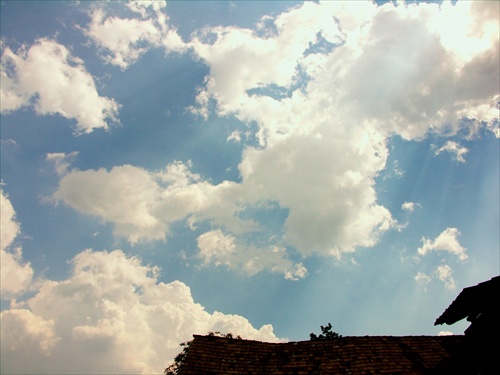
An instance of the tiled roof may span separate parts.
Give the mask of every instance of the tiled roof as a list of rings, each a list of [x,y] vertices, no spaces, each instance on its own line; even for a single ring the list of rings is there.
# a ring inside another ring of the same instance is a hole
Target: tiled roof
[[[213,336],[195,336],[182,367],[181,375],[271,375],[358,374],[414,374],[449,373],[442,368],[449,367],[449,361],[458,356],[464,340],[464,336],[410,336],[400,337],[384,336],[342,337],[334,340],[322,341],[307,341],[283,343],[270,343]]]

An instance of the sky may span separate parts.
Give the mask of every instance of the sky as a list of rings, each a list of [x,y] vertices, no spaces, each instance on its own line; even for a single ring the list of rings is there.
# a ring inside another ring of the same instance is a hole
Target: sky
[[[192,335],[218,331],[269,342],[306,340],[328,323],[342,336],[462,334],[468,322],[436,327],[432,324],[462,289],[499,275],[499,137],[499,3],[493,1],[422,3],[354,1],[301,2],[297,1],[196,2],[130,1],[1,1],[1,373],[161,373]]]

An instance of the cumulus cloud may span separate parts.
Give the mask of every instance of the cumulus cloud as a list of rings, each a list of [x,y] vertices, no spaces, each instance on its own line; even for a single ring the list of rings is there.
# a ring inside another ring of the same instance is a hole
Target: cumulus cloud
[[[180,52],[185,50],[186,46],[176,31],[168,26],[168,18],[164,12],[166,1],[130,1],[125,5],[134,13],[132,18],[121,18],[114,16],[108,16],[104,8],[95,8],[91,15],[91,22],[83,32],[101,49],[102,56],[106,62],[116,65],[123,69],[134,63],[149,49],[155,47],[162,47],[167,51],[175,51]]]
[[[114,224],[115,235],[125,237],[132,245],[142,240],[164,240],[169,233],[170,224],[179,220],[188,220],[193,229],[197,222],[210,219],[225,225],[232,230],[237,232],[243,228],[256,228],[252,222],[238,219],[235,212],[239,210],[237,206],[235,189],[237,184],[226,181],[218,185],[211,184],[189,170],[189,164],[175,162],[170,164],[162,171],[152,172],[130,165],[117,166],[108,171],[104,169],[83,171],[72,170],[62,177],[57,190],[52,197],[56,202],[62,202],[83,213],[95,216]]]
[[[243,219],[238,215],[242,209],[238,202],[243,192],[238,184],[226,181],[218,185],[211,184],[189,170],[189,164],[178,162],[170,164],[163,171],[153,172],[129,165],[115,167],[108,171],[103,169],[86,171],[68,170],[68,155],[50,154],[47,159],[55,163],[55,168],[64,171],[58,189],[51,197],[56,202],[62,202],[83,213],[95,216],[113,224],[115,235],[124,237],[133,245],[140,241],[163,240],[169,235],[171,223],[184,219],[194,231],[199,222],[210,222],[217,227],[222,227],[234,234],[224,234],[220,228],[198,236],[199,255],[204,264],[226,265],[236,269],[240,267],[249,274],[255,274],[265,269],[281,273],[286,277],[292,279],[305,276],[305,268],[300,264],[294,264],[288,257],[284,248],[269,246],[260,247],[235,239],[234,235],[259,231],[259,225],[251,219]]]
[[[235,252],[235,248],[234,237],[225,235],[220,229],[212,231],[207,232],[198,237],[197,241],[199,250],[199,256],[203,259],[206,264],[212,262],[216,265],[223,264],[231,264],[227,258]]]
[[[242,270],[248,274],[253,275],[265,269],[278,273],[284,274],[286,279],[296,280],[306,277],[307,270],[302,263],[295,264],[287,258],[286,250],[273,245],[266,248],[259,248],[251,245],[249,246],[242,243],[237,243],[235,238],[229,235],[225,235],[220,229],[207,232],[199,236],[197,240],[200,258],[202,258],[205,264],[225,265],[233,269]]]
[[[426,274],[422,272],[418,272],[414,279],[416,283],[420,285],[425,287],[435,279],[439,280],[444,284],[446,288],[452,290],[456,289],[456,283],[453,277],[453,269],[449,265],[443,264],[444,265],[439,265],[431,275]]]
[[[388,129],[408,139],[423,137],[428,132],[453,133],[465,125],[460,119],[468,118],[476,122],[485,122],[490,129],[498,126],[498,111],[495,104],[498,100],[498,13],[491,9],[484,13],[484,23],[489,25],[484,33],[475,33],[476,24],[482,24],[474,10],[492,8],[485,4],[474,4],[459,1],[455,6],[445,2],[442,7],[435,4],[423,4],[393,7],[390,3],[380,9],[370,21],[369,31],[354,46],[363,51],[346,72],[351,80],[346,99],[358,99],[363,109],[358,113],[361,119],[370,119],[374,121],[387,121]],[[378,73],[375,79],[369,77],[375,69]],[[476,131],[473,125],[468,131]],[[488,83],[488,77],[495,77]]]
[[[417,207],[421,207],[422,206],[418,203],[412,202],[404,202],[401,208],[406,211],[411,212]]]
[[[71,261],[73,271],[67,279],[56,281],[46,279],[38,281],[36,287],[32,286],[33,271],[30,264],[22,262],[20,248],[10,249],[21,229],[15,218],[15,211],[8,197],[1,192],[1,288],[2,298],[22,297],[23,302],[12,301],[11,308],[1,311],[1,358],[0,373],[135,373],[160,373],[180,350],[179,343],[191,339],[193,333],[204,334],[210,331],[229,332],[246,338],[267,341],[279,341],[270,325],[265,325],[258,329],[254,328],[246,318],[236,315],[229,315],[218,312],[209,313],[193,300],[189,287],[177,280],[167,284],[158,281],[160,271],[158,267],[143,264],[139,258],[126,256],[120,249],[111,252],[86,250],[80,253]],[[63,158],[58,154],[52,157],[59,161]],[[27,290],[34,294],[26,295]]]
[[[8,47],[4,48],[1,58],[1,110],[5,114],[23,107],[33,105],[36,112],[42,115],[57,114],[66,118],[76,120],[76,133],[89,133],[98,128],[108,129],[109,125],[117,121],[118,105],[114,100],[106,97],[99,96],[92,75],[86,71],[83,61],[75,56],[64,46],[53,40],[45,39],[39,39],[30,47],[24,45],[15,52]]]
[[[397,226],[389,211],[377,204],[374,178],[385,168],[388,152],[384,142],[395,133],[406,139],[420,139],[431,133],[450,135],[473,123],[468,131],[475,132],[478,122],[493,130],[498,121],[498,78],[481,86],[477,82],[498,76],[498,37],[495,12],[486,9],[488,26],[482,34],[464,32],[462,23],[455,21],[467,19],[466,26],[474,30],[474,14],[470,4],[450,5],[423,4],[394,6],[391,2],[380,7],[370,2],[305,4],[273,18],[265,17],[258,31],[233,27],[215,27],[200,31],[189,45],[211,69],[198,98],[199,112],[206,115],[209,103],[214,100],[218,115],[233,114],[241,120],[259,124],[260,148],[246,147],[240,165],[243,187],[254,200],[271,200],[290,210],[283,239],[302,253],[342,254],[363,246],[373,246],[382,232]],[[448,30],[441,26],[443,21],[467,40],[467,48],[452,40]],[[313,48],[321,42],[330,48]],[[472,74],[477,75],[476,81],[469,79]],[[445,33],[445,43],[440,37]]]
[[[435,155],[438,155],[443,152],[448,152],[454,155],[456,160],[461,163],[465,163],[465,159],[464,157],[468,152],[469,150],[465,147],[461,146],[457,142],[451,141],[447,141],[443,146],[435,150]]]
[[[467,249],[462,246],[458,241],[458,237],[460,233],[457,228],[447,228],[437,237],[433,240],[428,239],[423,236],[421,240],[423,244],[421,248],[420,246],[417,251],[419,255],[423,256],[432,251],[441,251],[448,252],[457,256],[460,261],[465,261],[468,257],[467,253]]]
[[[205,89],[200,92],[199,102],[202,107],[208,105],[210,97],[216,100],[219,114],[235,113],[241,120],[256,121],[262,126],[261,136],[268,142],[278,133],[297,131],[309,131],[315,128],[315,118],[310,116],[309,108],[333,125],[334,114],[341,114],[344,123],[349,121],[369,123],[386,133],[396,133],[407,139],[420,139],[429,132],[452,133],[466,125],[460,120],[466,118],[483,123],[492,130],[498,128],[498,29],[498,5],[459,2],[454,6],[448,3],[442,4],[395,5],[388,3],[380,7],[371,2],[340,3],[336,2],[307,3],[266,22],[273,21],[269,33],[257,33],[252,30],[232,27],[219,27],[203,30],[190,44],[198,55],[209,65],[211,70]],[[287,94],[277,99],[271,95],[257,95],[251,90],[273,86],[281,88]],[[308,53],[318,42],[318,38],[330,45],[330,50]],[[306,86],[298,84],[305,73],[309,77]],[[303,96],[297,91],[301,86],[307,95]],[[308,115],[305,122],[300,114],[304,112]],[[480,29],[477,24],[486,25]]]
[[[0,190],[0,209],[1,221],[0,232],[1,236],[0,241],[0,272],[1,278],[0,287],[2,298],[7,298],[14,297],[25,291],[29,288],[32,281],[33,274],[33,270],[30,264],[22,261],[22,249],[19,247],[13,247],[13,242],[20,232],[20,226],[15,217],[15,211],[9,198]]]
[[[18,247],[9,251],[2,249],[0,250],[1,264],[1,288],[2,298],[8,298],[17,296],[29,289],[32,282],[33,274],[33,270],[29,262],[24,262],[22,258],[22,251],[20,247]]]
[[[442,265],[438,266],[435,273],[438,279],[444,283],[446,287],[447,288],[452,290],[456,289],[456,283],[453,277],[453,271],[450,266],[446,265]]]
[[[158,281],[159,268],[142,264],[139,258],[126,256],[120,249],[111,252],[86,250],[76,256],[72,261],[73,271],[67,279],[59,281],[44,280],[35,296],[28,299],[25,308],[2,311],[2,373],[142,373],[146,374],[160,373],[180,350],[179,343],[191,339],[193,333],[204,334],[210,331],[230,332],[245,338],[266,341],[279,341],[269,324],[256,329],[242,316],[224,314],[219,312],[209,313],[200,305],[194,302],[189,288],[179,280],[166,284]]]
[[[2,361],[23,363],[22,362],[29,359],[31,363],[31,372],[37,372],[36,364],[36,360],[45,360],[50,354],[55,345],[60,341],[60,337],[56,337],[54,333],[54,320],[47,320],[35,315],[26,309],[11,309],[2,311],[0,315],[2,324],[2,349],[9,353],[12,357],[8,359],[4,358],[4,353],[2,353]],[[11,373],[20,371],[15,371]]]
[[[20,232],[20,226],[15,217],[16,213],[8,196],[4,195],[3,190],[0,189],[1,222],[0,231],[0,247],[3,251],[10,246],[13,242]]]
[[[321,175],[317,169],[307,167],[315,160],[293,160],[301,154],[290,155],[291,170],[281,170],[280,159],[287,163],[285,155],[276,150],[276,155],[260,154],[257,149],[248,150],[260,165],[255,171],[250,171],[247,165],[241,166],[244,182],[240,184],[228,181],[213,185],[190,171],[188,165],[179,162],[171,164],[163,171],[153,172],[129,165],[115,167],[108,171],[103,169],[84,171],[72,170],[62,177],[57,190],[52,197],[83,213],[94,215],[114,224],[115,234],[127,238],[132,244],[142,240],[163,240],[168,235],[170,226],[174,221],[185,220],[195,229],[196,223],[208,221],[216,227],[223,227],[229,234],[238,235],[262,230],[256,218],[242,218],[240,214],[245,203],[250,204],[274,201],[281,207],[289,208],[289,214],[284,225],[286,232],[281,242],[296,247],[299,252],[306,254],[314,253],[340,255],[354,250],[355,246],[371,246],[376,243],[379,232],[389,229],[393,224],[390,213],[384,208],[376,204],[372,180],[339,164],[331,165],[332,170],[340,169],[344,172],[336,179]],[[311,189],[307,175],[302,176],[302,181],[296,181],[294,163],[301,163],[297,169],[304,172],[309,170],[317,185],[315,201],[304,201],[303,193]],[[353,157],[344,163],[355,164],[357,155],[365,151],[358,149],[344,151]],[[266,186],[270,174],[276,183],[261,192],[257,186]],[[279,164],[267,166],[269,157],[277,159]],[[263,248],[250,244],[242,248]],[[277,251],[265,251],[275,258]],[[328,149],[318,150],[326,156]],[[286,189],[293,184],[297,190]],[[298,138],[295,147],[301,148]],[[245,251],[247,255],[259,252]],[[263,247],[269,249],[275,249],[271,246]]]
[[[384,142],[373,135],[353,132],[353,141],[345,142],[335,130],[325,126],[321,136],[291,136],[265,149],[246,148],[239,168],[243,180],[242,187],[254,201],[276,201],[280,207],[288,209],[289,213],[284,224],[284,240],[304,255],[318,254],[339,256],[344,253],[353,251],[360,246],[370,247],[377,243],[380,234],[396,225],[388,209],[378,204],[374,187],[374,178],[378,170],[383,167],[387,154]]]
[[[215,250],[206,244],[202,244],[201,259],[208,263],[246,265],[233,261],[234,254],[251,254],[254,249],[282,249],[288,255],[292,251],[304,256],[315,254],[338,257],[362,247],[373,247],[385,231],[400,227],[387,208],[378,203],[375,187],[376,177],[387,168],[388,138],[397,135],[409,140],[419,140],[432,133],[449,136],[465,128],[472,134],[482,127],[492,130],[498,128],[498,15],[495,6],[478,3],[395,5],[391,3],[379,6],[372,2],[307,2],[275,17],[265,16],[254,29],[229,26],[210,27],[196,31],[188,46],[210,69],[192,111],[207,116],[212,102],[218,115],[233,115],[243,122],[257,124],[259,146],[247,145],[239,133],[232,133],[228,139],[242,142],[244,148],[239,166],[241,182],[225,181],[217,185],[189,172],[186,165],[176,164],[189,182],[177,183],[170,166],[163,172],[154,172],[131,166],[117,166],[109,171],[72,171],[63,177],[54,198],[82,212],[97,216],[113,224],[117,235],[125,236],[132,244],[142,240],[160,240],[166,238],[172,221],[185,220],[194,229],[200,222],[209,222],[212,231],[233,239],[234,247]],[[287,213],[276,239],[265,244],[249,243],[246,235],[263,229],[258,217],[246,215],[246,207],[273,204]],[[424,238],[419,253],[423,255],[431,250],[446,250],[464,260],[467,256],[451,229],[433,242]],[[151,12],[141,8],[139,21],[151,20]],[[456,43],[458,34],[464,43]]]

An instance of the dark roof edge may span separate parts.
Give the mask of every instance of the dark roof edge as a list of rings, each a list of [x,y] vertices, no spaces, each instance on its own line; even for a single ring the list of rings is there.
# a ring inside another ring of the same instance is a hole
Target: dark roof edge
[[[487,280],[472,286],[467,287],[462,290],[455,299],[435,321],[433,326],[445,324],[450,325],[455,323],[465,318],[469,315],[466,306],[464,311],[459,311],[464,309],[463,303],[471,294],[483,292],[488,289],[492,287],[498,288],[500,284],[500,275],[491,278],[490,280]]]
[[[262,341],[249,339],[240,338],[242,339],[230,338],[223,337],[212,335],[205,335],[193,334],[193,338],[220,340],[234,340],[270,344],[292,344],[312,342],[317,343],[330,342],[338,340],[358,338],[389,339],[419,338],[432,338],[455,337],[466,337],[462,334],[458,335],[405,335],[401,336],[379,335],[350,336],[343,336],[339,338],[331,340],[324,340],[312,341],[310,340],[275,342]]]

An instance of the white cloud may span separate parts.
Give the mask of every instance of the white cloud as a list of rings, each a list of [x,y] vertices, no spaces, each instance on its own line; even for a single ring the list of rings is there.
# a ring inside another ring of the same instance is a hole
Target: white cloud
[[[414,279],[417,283],[418,284],[424,286],[428,284],[432,281],[432,278],[424,273],[420,272],[418,272]]]
[[[272,272],[283,274],[286,279],[292,280],[296,280],[306,277],[307,270],[302,263],[293,263],[287,256],[286,250],[277,246],[269,246],[266,248],[258,248],[252,245],[246,245],[238,241],[233,237],[225,234],[219,229],[204,233],[198,237],[198,241],[199,256],[203,259],[205,264],[224,265],[232,269],[241,270],[250,275],[256,274],[266,269]]]
[[[452,133],[464,125],[460,120],[466,116],[476,122],[484,122],[492,130],[498,128],[498,111],[496,107],[499,95],[498,13],[490,6],[479,3],[473,5],[461,3],[457,6],[430,4],[395,6],[389,3],[381,7],[369,2],[340,3],[326,2],[321,4],[308,3],[278,16],[274,21],[275,32],[261,36],[249,30],[232,27],[218,27],[204,30],[190,43],[194,50],[211,68],[206,87],[199,95],[200,105],[206,106],[211,98],[216,100],[219,114],[233,113],[245,121],[257,121],[262,127],[263,141],[270,142],[277,132],[310,131],[315,128],[315,118],[311,113],[322,112],[321,120],[329,121],[335,112],[344,121],[368,123],[389,134],[396,133],[407,139],[420,139],[429,132]],[[288,90],[300,79],[298,67],[311,78],[302,96],[297,90],[290,96],[278,100],[268,96],[250,95],[248,90],[276,85]],[[317,42],[318,34],[337,46],[329,53],[304,53]],[[477,24],[483,24],[482,17],[487,25],[479,33]],[[452,35],[459,35],[465,43],[457,43]],[[475,131],[477,123],[468,130]]]
[[[11,308],[1,312],[1,373],[160,373],[181,349],[178,344],[191,339],[193,333],[204,334],[210,331],[230,332],[246,338],[267,341],[278,341],[271,325],[265,325],[256,330],[243,316],[206,312],[202,306],[194,302],[188,287],[181,282],[176,281],[166,284],[158,282],[159,268],[143,264],[139,258],[126,256],[121,250],[96,252],[89,250],[83,251],[72,260],[73,270],[68,278],[60,281],[40,280],[34,286],[32,282],[33,272],[30,264],[22,262],[20,248],[10,249],[20,231],[11,201],[1,192],[1,232],[2,236],[1,261],[1,288],[2,298],[23,297],[23,302],[11,301]],[[164,181],[173,180],[180,185],[188,183],[180,165],[175,165],[171,172],[162,174]],[[58,162],[65,161],[65,155],[53,154],[51,158]],[[30,297],[23,293],[28,291],[35,293]]]
[[[92,20],[84,32],[101,50],[105,61],[118,66],[123,69],[134,63],[150,48],[162,46],[167,51],[174,51],[181,52],[185,50],[186,46],[176,31],[168,26],[168,19],[164,12],[166,5],[165,1],[130,1],[126,5],[139,18],[121,18],[113,16],[107,16],[104,8],[96,8],[91,15]]]
[[[438,266],[435,273],[439,280],[440,280],[445,284],[446,288],[453,290],[456,289],[456,284],[454,279],[453,278],[453,271],[450,266],[446,265],[441,265],[439,266]]]
[[[460,120],[465,117],[493,124],[498,118],[498,111],[494,108],[498,95],[498,80],[494,78],[491,82],[486,82],[490,77],[498,77],[498,30],[496,38],[492,35],[486,42],[488,48],[478,51],[473,60],[461,60],[457,50],[443,44],[441,37],[443,29],[433,29],[434,22],[443,19],[444,14],[449,17],[448,26],[454,21],[452,29],[462,35],[464,26],[459,20],[467,15],[461,6],[442,12],[437,5],[421,4],[417,6],[397,7],[387,4],[370,20],[367,33],[353,43],[346,43],[345,48],[351,51],[352,59],[343,53],[342,48],[334,52],[339,64],[348,65],[344,77],[340,80],[346,84],[342,100],[344,107],[357,114],[360,121],[374,121],[378,127],[393,131],[407,139],[418,139],[430,132],[444,133],[449,132],[454,133],[462,124]],[[470,79],[471,75],[477,76],[475,82]]]
[[[286,232],[283,240],[305,254],[317,253],[327,254],[353,251],[355,246],[372,246],[377,240],[378,233],[389,229],[393,224],[390,214],[385,208],[376,205],[372,179],[362,177],[363,173],[350,170],[349,165],[358,163],[357,156],[365,151],[359,147],[354,150],[343,150],[351,157],[346,160],[347,166],[332,165],[333,173],[337,169],[344,170],[340,177],[322,176],[321,170],[308,167],[314,164],[316,156],[309,160],[294,160],[301,154],[291,155],[291,165],[300,162],[297,167],[287,171],[282,168],[280,159],[287,162],[280,150],[276,150],[276,155],[268,153],[260,154],[258,150],[248,150],[257,169],[251,172],[246,165],[241,166],[244,182],[240,184],[226,181],[218,185],[213,185],[192,174],[184,163],[175,163],[168,166],[165,171],[153,173],[130,165],[115,167],[110,170],[71,171],[62,177],[58,189],[52,197],[57,201],[62,201],[80,212],[97,216],[114,224],[116,235],[126,237],[132,244],[142,240],[163,240],[168,233],[170,224],[178,220],[187,220],[193,228],[197,223],[209,220],[215,227],[223,227],[234,235],[259,230],[259,224],[253,218],[241,219],[239,215],[242,205],[275,201],[282,207],[291,209],[285,224]],[[315,196],[315,201],[305,202],[301,192],[312,191]],[[274,179],[275,183],[262,193],[257,186],[266,186],[270,176]],[[329,152],[324,145],[323,150],[317,148],[319,157],[325,157]],[[307,182],[316,179],[316,190]],[[295,181],[296,173],[303,173],[301,180]],[[288,146],[300,148],[300,143],[298,138],[296,143]],[[267,162],[268,158],[276,158],[274,164]],[[288,186],[295,186],[297,190],[289,190]]]
[[[165,9],[167,4],[165,0],[129,0],[125,5],[134,12],[139,14],[143,17],[147,17],[149,11],[157,12],[161,10]]]
[[[387,153],[384,143],[379,141],[376,136],[352,132],[353,141],[339,140],[340,133],[331,128],[324,127],[321,137],[311,136],[290,136],[275,144],[264,149],[246,148],[239,168],[243,180],[242,187],[254,201],[272,201],[289,210],[285,225],[284,239],[287,244],[295,247],[300,253],[307,255],[315,253],[325,255],[329,254],[337,256],[361,246],[370,247],[377,243],[378,235],[396,225],[387,209],[377,204],[373,178],[384,164]]]
[[[66,174],[70,165],[73,160],[78,154],[78,152],[73,152],[69,154],[63,153],[51,153],[47,154],[46,159],[48,161],[54,163],[55,170],[58,175],[62,176]]]
[[[30,263],[23,262],[21,249],[19,247],[8,251],[9,250],[0,249],[1,273],[1,287],[2,299],[14,297],[24,292],[29,289],[32,282],[33,274],[33,270]]]
[[[7,113],[25,106],[34,105],[35,111],[40,115],[53,114],[58,114],[66,118],[76,120],[76,133],[89,133],[98,128],[107,129],[111,123],[117,121],[118,105],[113,99],[99,96],[92,76],[87,72],[81,59],[74,57],[66,47],[52,40],[46,39],[39,39],[31,47],[23,46],[15,52],[8,47],[4,49],[1,59],[1,73],[2,85],[1,92],[2,112]]]
[[[411,212],[417,207],[421,207],[421,205],[417,203],[413,202],[404,202],[401,208],[406,211]]]
[[[234,238],[235,253],[245,255],[256,249],[292,249],[304,257],[313,254],[340,257],[361,247],[373,247],[386,230],[401,228],[387,209],[378,203],[375,187],[376,178],[387,166],[389,136],[398,135],[406,139],[421,139],[430,133],[450,135],[468,125],[471,133],[484,126],[492,130],[498,120],[498,31],[491,9],[481,5],[439,6],[432,4],[396,6],[390,3],[380,7],[371,2],[307,2],[274,18],[264,17],[255,30],[232,26],[206,28],[195,33],[188,46],[211,70],[198,94],[198,111],[206,116],[211,102],[215,103],[217,115],[234,115],[242,121],[257,124],[258,147],[245,146],[239,167],[241,183],[226,181],[216,186],[189,172],[187,165],[176,164],[182,175],[173,175],[172,165],[164,172],[153,172],[132,166],[118,166],[108,171],[72,171],[63,177],[54,197],[81,212],[97,216],[114,224],[115,233],[135,243],[141,240],[160,240],[168,236],[171,222],[185,219],[193,229],[201,222],[209,222],[212,230]],[[270,204],[288,212],[277,239],[263,245],[249,242],[244,236],[262,229],[257,216],[242,218],[245,207]],[[451,232],[434,242],[426,239],[419,253],[440,249],[454,253],[462,260],[468,257]],[[230,260],[234,252],[207,252],[203,253],[213,262],[245,265]],[[468,40],[464,45],[455,44],[447,28],[440,27],[445,20],[453,30]],[[140,22],[152,21],[151,12],[142,9]],[[484,16],[488,24],[479,31],[476,20]],[[238,140],[238,133],[232,133],[228,140]],[[183,175],[183,183],[175,182]],[[162,182],[162,173],[169,178]]]
[[[454,155],[456,160],[461,163],[465,163],[465,157],[464,159],[465,154],[467,154],[469,150],[465,147],[460,146],[457,142],[451,141],[447,141],[444,145],[435,151],[435,155],[438,155],[442,152],[448,152]]]
[[[54,334],[54,320],[46,320],[39,316],[35,315],[28,310],[24,309],[12,309],[5,310],[0,313],[2,328],[1,342],[2,346],[1,359],[2,363],[1,367],[2,373],[43,373],[43,365],[39,366],[49,358],[52,351],[61,339]],[[16,364],[22,364],[22,367],[17,367]]]
[[[440,331],[438,334],[438,336],[449,336],[454,335],[454,333],[450,331]]]
[[[215,265],[224,264],[230,264],[227,258],[235,253],[235,248],[234,237],[225,235],[220,229],[208,232],[207,232],[199,236],[197,240],[199,251],[199,256],[203,259],[205,264],[207,264],[213,261]]]
[[[20,226],[15,217],[15,211],[8,197],[0,190],[0,209],[1,221],[0,232],[1,236],[0,241],[0,274],[1,278],[0,287],[2,299],[14,297],[25,291],[29,288],[32,281],[33,274],[33,270],[30,263],[24,263],[22,259],[22,251],[20,247],[12,247],[13,242],[20,232]]]
[[[83,213],[96,216],[114,224],[114,235],[125,237],[132,245],[139,241],[164,240],[169,233],[170,224],[179,220],[187,220],[193,229],[197,222],[209,220],[222,225],[237,233],[243,229],[255,229],[255,224],[248,220],[241,220],[236,216],[239,210],[237,184],[227,181],[215,186],[202,180],[200,176],[190,172],[188,165],[176,161],[168,165],[163,171],[151,172],[139,167],[129,165],[117,166],[108,171],[103,169],[83,171],[72,170],[61,178],[58,189],[51,197],[57,202],[62,202]]]
[[[189,170],[189,165],[178,162],[170,164],[164,171],[152,172],[129,165],[115,167],[108,171],[103,169],[86,171],[68,170],[65,155],[51,155],[48,159],[56,163],[55,167],[64,170],[58,189],[51,197],[56,202],[63,202],[82,213],[93,215],[113,224],[115,235],[125,237],[132,245],[141,241],[164,240],[169,235],[171,223],[185,219],[193,230],[198,224],[207,221],[217,228],[198,237],[199,255],[205,264],[226,265],[236,269],[240,268],[252,275],[265,269],[282,274],[291,279],[305,276],[306,270],[301,264],[295,264],[288,258],[287,253],[281,246],[270,245],[258,246],[239,237],[245,233],[258,232],[262,230],[259,225],[252,217],[243,219],[239,216],[245,199],[245,187],[229,181],[216,185],[211,184]]]
[[[423,256],[432,251],[443,251],[451,253],[457,256],[460,261],[464,261],[469,257],[466,253],[467,249],[462,246],[459,242],[457,237],[461,234],[456,228],[447,228],[437,237],[433,240],[428,239],[423,236],[421,240],[423,244],[421,248],[420,246],[417,251],[419,255]]]
[[[86,249],[72,260],[73,270],[67,279],[59,281],[45,280],[40,286],[36,295],[26,301],[27,309],[7,310],[2,312],[2,373],[142,373],[146,374],[160,373],[181,349],[178,344],[191,339],[193,333],[204,334],[210,331],[230,332],[245,338],[266,341],[278,341],[270,324],[256,329],[242,316],[206,312],[202,306],[194,302],[188,287],[180,281],[165,284],[157,280],[159,268],[142,264],[138,258],[126,256],[121,250],[96,252]]]
[[[427,286],[433,279],[435,277],[442,282],[443,282],[446,288],[452,290],[456,290],[456,283],[453,277],[453,271],[451,267],[445,264],[443,265],[439,265],[433,273],[432,275],[428,275],[422,272],[418,272],[414,279],[416,283],[422,286]]]
[[[446,31],[435,20],[470,18],[467,7],[445,7],[429,4],[396,7],[389,3],[381,8],[370,2],[341,3],[327,2],[320,4],[308,3],[261,23],[261,28],[272,23],[267,32],[231,27],[216,27],[200,31],[189,45],[211,68],[204,87],[199,94],[199,110],[206,114],[210,100],[215,100],[218,115],[234,114],[243,121],[259,124],[260,148],[247,148],[243,154],[240,170],[246,195],[255,201],[270,200],[289,210],[284,241],[304,254],[313,253],[341,255],[362,246],[373,246],[383,231],[397,226],[389,211],[377,204],[373,180],[386,166],[388,151],[385,144],[388,137],[397,134],[406,139],[421,139],[429,133],[452,134],[468,124],[460,120],[466,117],[476,122],[468,131],[476,131],[479,122],[493,126],[497,118],[498,80],[486,81],[498,76],[498,33],[489,32],[483,35],[481,48],[462,50],[462,46],[449,41],[444,46],[439,36]],[[332,44],[331,52],[307,53],[318,40],[318,34]],[[283,92],[277,97],[265,91]],[[456,23],[453,28],[462,28],[464,24]]]
[[[241,132],[234,130],[227,138],[227,142],[231,141],[231,140],[237,143],[241,142]]]
[[[149,240],[164,239],[168,228],[166,224],[159,221],[152,212],[155,203],[160,196],[160,189],[153,176],[143,169],[127,165],[115,167],[109,172],[103,169],[95,171],[72,171],[63,176],[60,182],[58,190],[53,197],[58,200],[62,201],[81,212],[99,217],[115,224],[115,234],[126,237],[131,243],[135,243],[141,238]]]
[[[20,232],[20,226],[15,217],[16,213],[8,196],[4,195],[3,190],[0,189],[0,205],[1,209],[0,214],[1,214],[0,231],[0,248],[3,250],[9,247],[13,242]]]

